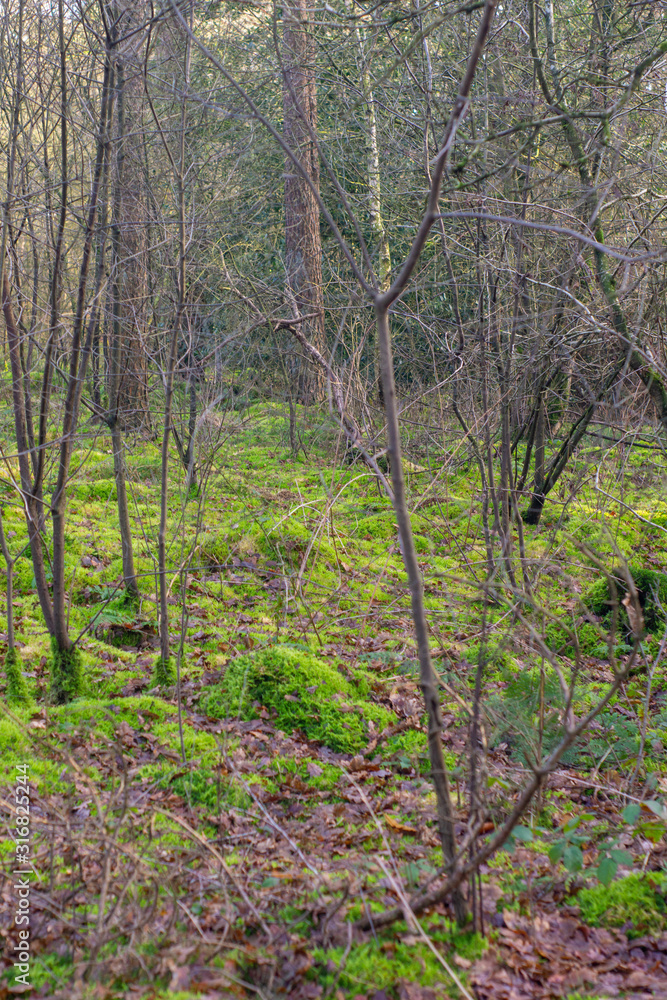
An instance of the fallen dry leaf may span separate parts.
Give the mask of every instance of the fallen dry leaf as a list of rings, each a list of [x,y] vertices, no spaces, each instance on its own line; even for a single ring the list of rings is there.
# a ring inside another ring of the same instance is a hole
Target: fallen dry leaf
[[[388,826],[394,831],[412,834],[416,834],[417,832],[416,828],[402,823],[389,815],[385,815],[385,820]]]

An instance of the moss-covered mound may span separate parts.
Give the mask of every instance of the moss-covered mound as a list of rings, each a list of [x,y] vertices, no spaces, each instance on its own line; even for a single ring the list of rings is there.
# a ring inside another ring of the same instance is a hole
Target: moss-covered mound
[[[371,730],[379,731],[396,720],[395,716],[388,710],[371,702],[368,698],[369,687],[360,673],[357,682],[347,681],[333,664],[304,651],[286,646],[277,646],[233,659],[227,666],[222,682],[208,691],[200,701],[200,708],[210,716],[218,718],[239,716],[243,718],[256,718],[259,706],[275,712],[277,726],[288,733],[297,730],[338,752],[356,753],[367,743]]]
[[[667,574],[631,565],[629,568],[635,585],[643,612],[645,627],[650,632],[663,632],[665,625],[665,613],[663,609],[667,608]],[[610,618],[613,600],[609,581],[606,576],[595,582],[584,598],[587,608],[606,621]],[[625,610],[620,603],[627,592],[627,586],[623,574],[614,573],[614,577],[619,605],[619,621],[628,633],[631,631]]]
[[[593,926],[618,927],[627,927],[629,937],[639,937],[649,933],[660,933],[667,925],[667,910],[664,894],[667,887],[667,879],[661,875],[642,875],[633,873],[607,886],[600,885],[580,891],[576,900],[581,910],[582,920]]]

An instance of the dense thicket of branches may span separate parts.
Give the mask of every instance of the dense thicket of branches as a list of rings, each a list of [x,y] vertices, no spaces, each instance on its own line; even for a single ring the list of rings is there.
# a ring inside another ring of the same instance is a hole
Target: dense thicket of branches
[[[230,4],[194,11],[193,27],[228,77],[196,47],[186,94],[184,82],[185,31],[171,7],[158,11],[120,4],[63,7],[63,80],[57,14],[23,1],[5,6],[3,40],[6,262],[28,366],[38,374],[51,336],[56,374],[70,347],[69,317],[77,294],[107,61],[111,75],[109,137],[94,229],[94,256],[84,309],[97,297],[86,400],[107,407],[114,345],[119,335],[119,404],[126,426],[138,420],[165,364],[164,339],[176,308],[175,278],[179,253],[175,164],[180,146],[181,104],[186,102],[184,177],[188,322],[179,347],[179,376],[208,382],[231,369],[269,392],[292,385],[289,337],[266,324],[224,348],[225,338],[262,316],[289,318],[290,258],[298,241],[289,218],[291,200],[319,191],[328,215],[321,220],[321,280],[327,349],[346,371],[355,408],[363,409],[374,368],[369,312],[360,304],[348,261],[328,222],[334,222],[364,273],[387,274],[388,261],[402,261],[423,209],[433,157],[443,133],[479,15],[445,3],[386,5],[366,13],[361,6],[272,8]],[[447,380],[477,427],[483,392],[506,395],[514,433],[533,434],[539,396],[546,408],[547,434],[577,415],[589,401],[645,384],[662,420],[662,221],[665,21],[662,4],[506,4],[498,10],[447,172],[441,203],[444,218],[434,225],[411,286],[393,309],[397,376],[410,395]],[[303,161],[307,146],[312,192],[263,124],[262,115]],[[316,83],[318,113],[308,105],[309,74]],[[604,388],[617,361],[622,368],[612,387]],[[613,257],[594,248],[594,241],[618,251]],[[304,258],[318,254],[312,238]]]

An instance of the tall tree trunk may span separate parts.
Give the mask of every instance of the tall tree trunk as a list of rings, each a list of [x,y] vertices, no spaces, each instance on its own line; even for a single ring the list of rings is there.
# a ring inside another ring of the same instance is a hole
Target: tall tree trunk
[[[118,413],[123,429],[151,434],[152,430],[149,398],[148,353],[148,229],[146,222],[148,211],[142,147],[145,140],[145,130],[142,120],[143,75],[139,66],[128,60],[125,64],[124,108],[125,120],[125,141],[123,171],[122,211],[120,221],[120,254],[122,263],[118,279],[122,335],[121,376],[118,387]],[[133,141],[128,137],[140,135],[141,140]]]
[[[173,419],[174,380],[178,359],[178,348],[186,306],[186,264],[187,246],[186,223],[186,191],[185,187],[186,167],[187,92],[190,84],[191,54],[191,39],[193,10],[191,6],[189,30],[186,40],[184,62],[184,93],[181,101],[179,158],[177,164],[170,154],[177,192],[178,228],[178,259],[176,272],[177,304],[168,344],[166,369],[164,373],[165,403],[161,452],[160,514],[158,537],[159,619],[160,655],[156,664],[156,681],[160,684],[170,683],[174,678],[170,653],[170,640],[167,577],[167,527],[168,505],[169,445]]]
[[[287,158],[284,191],[285,215],[285,258],[287,291],[296,315],[310,316],[302,329],[311,344],[324,351],[325,342],[319,206],[313,191],[303,177],[295,174],[293,163]],[[315,189],[319,190],[319,157],[311,134],[317,124],[317,112],[314,40],[312,34],[312,12],[306,0],[286,0],[283,6],[283,77],[284,139],[297,156],[305,173]],[[304,362],[298,368],[298,395],[301,402],[309,403],[321,398],[323,390],[323,378],[319,368]]]
[[[123,317],[123,244],[122,227],[124,204],[126,129],[125,106],[125,67],[122,59],[117,59],[115,66],[116,118],[114,191],[111,232],[112,261],[111,302],[111,320],[108,344],[108,408],[105,418],[111,434],[124,582],[127,597],[134,600],[139,592],[135,569],[126,482],[126,468],[124,454],[123,428],[128,416],[127,404],[128,396],[122,387],[128,376]]]
[[[356,18],[351,22],[358,53],[357,64],[359,68],[366,113],[366,141],[368,209],[370,227],[377,250],[377,273],[379,285],[382,291],[388,290],[391,282],[391,251],[382,211],[382,190],[375,100],[373,92],[368,47],[373,43],[373,32],[370,38],[364,33]],[[377,334],[373,338],[372,352],[373,356],[373,394],[382,403],[382,385],[379,346]],[[346,6],[351,14],[356,13],[351,2]]]

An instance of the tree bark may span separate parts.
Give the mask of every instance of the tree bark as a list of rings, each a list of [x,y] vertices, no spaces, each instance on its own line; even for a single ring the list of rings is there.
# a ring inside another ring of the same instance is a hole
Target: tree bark
[[[126,131],[125,104],[125,68],[122,59],[116,59],[114,54],[115,68],[116,118],[114,190],[111,232],[112,265],[110,334],[108,340],[108,407],[105,417],[111,435],[124,583],[128,598],[133,599],[138,596],[139,590],[134,561],[126,482],[126,468],[124,456],[123,428],[128,418],[128,397],[122,387],[128,376],[123,317],[123,229],[123,198]],[[117,29],[113,39],[114,48],[117,43]]]
[[[176,283],[178,298],[168,345],[166,370],[164,374],[165,402],[161,451],[160,515],[158,537],[159,620],[160,654],[156,666],[156,679],[159,684],[166,684],[174,680],[170,652],[170,639],[167,582],[167,532],[168,502],[169,444],[173,418],[174,379],[178,360],[178,347],[186,306],[186,279],[187,247],[186,224],[186,192],[185,188],[186,162],[187,93],[190,82],[191,58],[191,40],[193,8],[190,8],[190,21],[184,56],[184,94],[181,102],[179,159],[177,163],[172,159],[177,196],[179,250],[176,274]]]
[[[293,162],[286,158],[284,197],[285,213],[285,262],[287,289],[296,315],[310,315],[304,335],[320,351],[324,351],[325,341],[319,206],[314,193],[303,177],[295,174]],[[318,153],[310,131],[317,127],[317,108],[314,41],[312,34],[312,13],[306,0],[286,0],[283,9],[283,79],[284,139],[295,154],[314,187],[318,192],[320,175]],[[303,362],[298,369],[298,397],[301,402],[310,403],[322,398],[324,383],[320,369]]]
[[[382,191],[379,150],[377,132],[377,121],[370,69],[364,44],[366,40],[356,20],[353,20],[353,27],[359,55],[358,63],[360,67],[362,89],[366,110],[367,133],[366,138],[368,201],[369,223],[377,249],[377,275],[381,291],[387,291],[391,283],[391,255],[390,246],[382,211]],[[373,357],[373,394],[382,403],[382,385],[379,343],[376,335],[373,339],[372,351]],[[348,9],[353,12],[353,7],[349,3]]]

